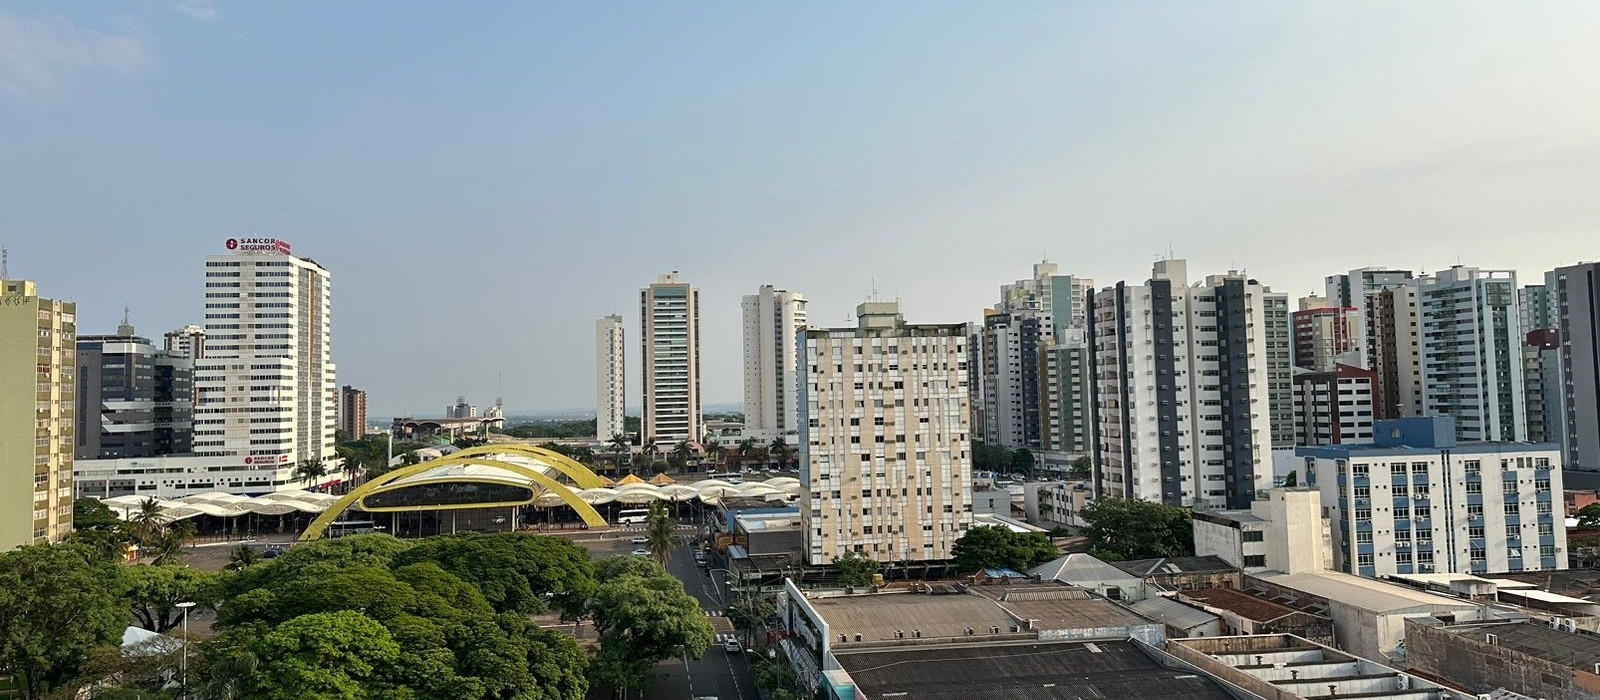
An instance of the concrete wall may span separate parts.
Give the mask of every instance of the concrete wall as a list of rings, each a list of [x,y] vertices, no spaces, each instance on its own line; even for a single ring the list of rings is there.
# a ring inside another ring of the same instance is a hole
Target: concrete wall
[[[1452,631],[1411,621],[1407,626],[1407,660],[1411,668],[1423,673],[1448,680],[1475,693],[1487,693],[1499,688],[1546,700],[1600,700],[1600,676],[1535,658],[1508,648],[1487,643],[1485,635],[1493,631],[1492,627],[1477,631]]]
[[[1084,640],[1123,639],[1131,638],[1159,648],[1165,644],[1166,634],[1166,626],[1161,624],[1148,624],[1113,627],[1046,630],[1039,631],[1037,639],[1042,642]]]
[[[1196,556],[1215,555],[1237,568],[1243,568],[1243,554],[1242,531],[1236,528],[1196,518],[1193,522],[1194,549]]]

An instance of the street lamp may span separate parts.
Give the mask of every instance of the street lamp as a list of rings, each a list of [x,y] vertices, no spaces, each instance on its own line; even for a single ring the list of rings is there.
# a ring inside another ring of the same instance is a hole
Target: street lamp
[[[185,698],[188,694],[187,685],[187,669],[188,615],[191,608],[195,607],[196,603],[192,601],[183,601],[175,605],[182,610],[182,656],[180,664],[181,674],[180,691]]]

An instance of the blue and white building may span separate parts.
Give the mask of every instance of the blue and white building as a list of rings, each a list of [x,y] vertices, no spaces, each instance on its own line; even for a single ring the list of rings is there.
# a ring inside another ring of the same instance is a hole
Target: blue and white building
[[[1555,444],[1516,442],[1457,443],[1454,419],[1445,416],[1375,421],[1373,444],[1347,444],[1297,448],[1309,483],[1319,488],[1331,531],[1334,569],[1363,576],[1429,573],[1491,573],[1567,569],[1566,536],[1558,503],[1562,488],[1560,448]]]

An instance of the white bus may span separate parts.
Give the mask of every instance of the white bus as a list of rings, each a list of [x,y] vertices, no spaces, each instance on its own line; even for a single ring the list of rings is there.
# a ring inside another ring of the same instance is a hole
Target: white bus
[[[371,534],[377,531],[377,527],[373,521],[368,520],[362,521],[351,520],[347,521],[338,521],[329,525],[327,532],[327,537],[334,538],[348,535],[363,534]]]
[[[617,520],[618,524],[628,525],[635,524],[643,524],[648,521],[649,513],[648,509],[625,509],[618,512]]]

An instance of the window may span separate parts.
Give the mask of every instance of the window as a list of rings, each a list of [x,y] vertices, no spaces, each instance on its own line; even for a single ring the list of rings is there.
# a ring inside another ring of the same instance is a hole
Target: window
[[[1466,493],[1470,495],[1481,495],[1482,491],[1482,482],[1468,482],[1466,485]]]
[[[1515,502],[1511,502],[1504,505],[1504,515],[1509,518],[1519,517],[1519,505]]]
[[[1400,551],[1396,553],[1396,564],[1408,565],[1412,563],[1413,555],[1412,551]]]
[[[1553,536],[1553,524],[1549,523],[1542,523],[1538,525],[1538,532],[1541,537],[1548,537]]]
[[[1395,484],[1392,489],[1392,495],[1397,500],[1409,497],[1409,486],[1402,484]]]
[[[1242,542],[1260,542],[1264,541],[1264,531],[1254,530],[1256,531],[1242,531]]]
[[[1365,499],[1370,498],[1370,486],[1356,486],[1353,490],[1354,497],[1358,499]]]
[[[1470,560],[1474,563],[1483,563],[1486,559],[1486,550],[1482,547],[1474,547],[1469,549]]]
[[[1551,483],[1549,479],[1537,479],[1535,482],[1535,489],[1541,492],[1546,492],[1550,491]]]
[[[1483,505],[1480,503],[1476,504],[1468,504],[1467,509],[1468,518],[1481,518],[1483,515]]]
[[[1427,462],[1413,462],[1411,465],[1411,472],[1414,474],[1427,474],[1429,465]]]
[[[1366,476],[1369,472],[1369,465],[1365,464],[1355,464],[1351,466],[1351,471],[1354,476]]]
[[[1393,516],[1395,520],[1405,520],[1411,518],[1411,513],[1410,508],[1400,507],[1396,507],[1393,511]]]
[[[1520,527],[1515,525],[1508,525],[1505,530],[1507,539],[1511,540],[1520,539]]]
[[[1356,544],[1372,544],[1372,533],[1369,531],[1356,532]]]
[[[1479,460],[1467,460],[1463,462],[1463,470],[1466,475],[1476,475],[1481,473],[1481,465]]]
[[[1374,555],[1371,553],[1360,553],[1357,557],[1357,565],[1361,567],[1369,567],[1374,565]]]
[[[1415,485],[1414,498],[1418,500],[1428,500],[1430,497],[1430,488],[1427,484]]]
[[[1481,526],[1471,526],[1468,531],[1468,535],[1470,539],[1483,539],[1485,536],[1485,528]]]
[[[1356,522],[1367,522],[1371,520],[1371,513],[1370,509],[1356,509],[1354,512],[1354,518]]]
[[[1265,555],[1246,555],[1244,558],[1244,565],[1246,568],[1261,567],[1265,567]]]

